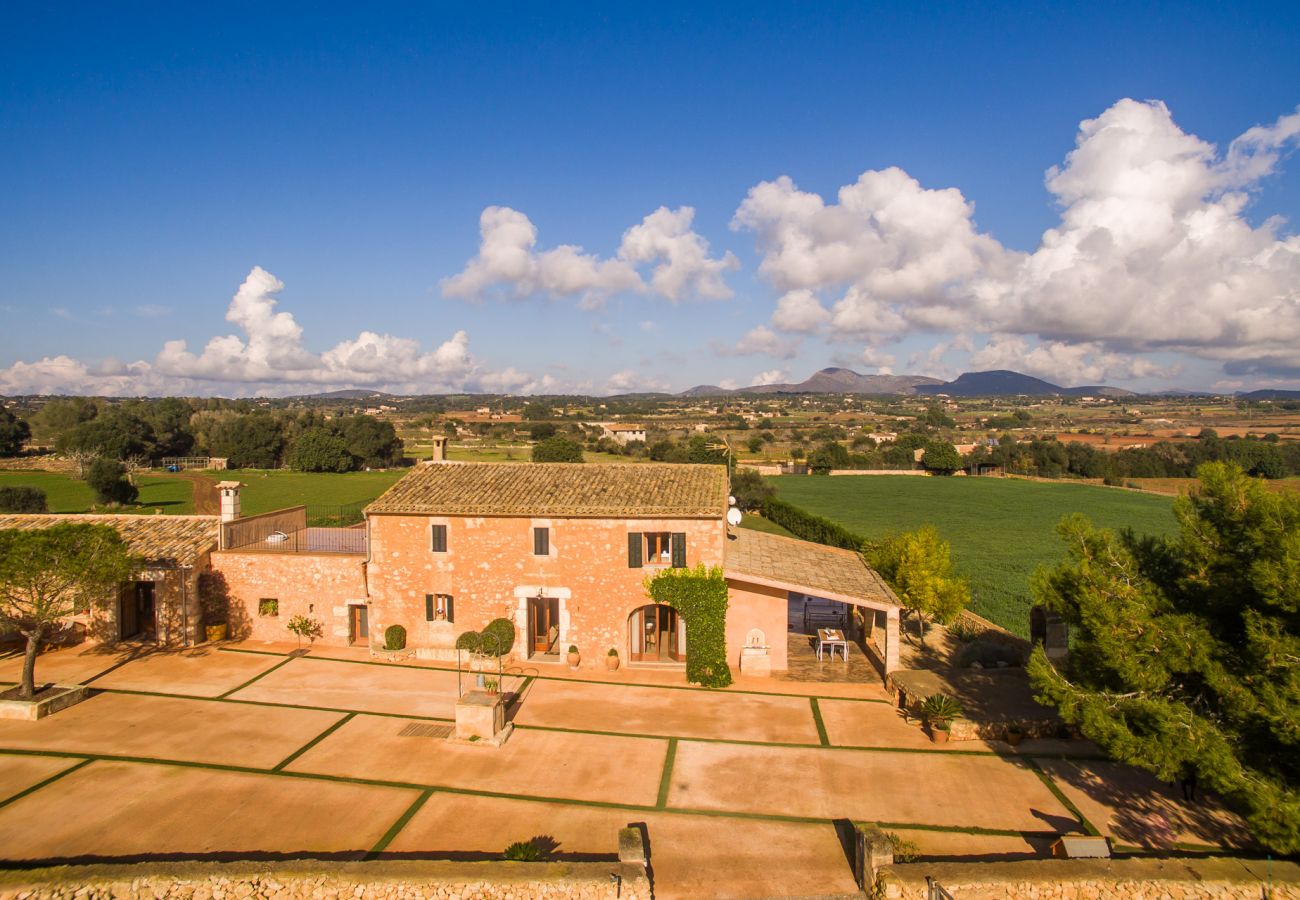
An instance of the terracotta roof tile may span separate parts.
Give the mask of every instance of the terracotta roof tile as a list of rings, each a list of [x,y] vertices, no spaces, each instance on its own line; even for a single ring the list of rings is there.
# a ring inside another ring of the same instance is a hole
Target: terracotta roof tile
[[[60,514],[29,515],[25,514],[0,515],[0,529],[41,529],[60,524],[100,524],[112,526],[120,533],[132,552],[149,562],[194,565],[205,552],[215,549],[218,542],[219,520],[216,516]]]
[[[447,462],[423,465],[413,470],[368,507],[366,513],[490,516],[721,518],[725,513],[729,486],[725,466],[680,464],[478,463]]]
[[[766,583],[817,596],[831,594],[861,600],[877,606],[900,606],[898,599],[875,571],[870,568],[858,553],[798,539],[741,528],[731,529],[726,545],[724,569],[727,576],[743,580],[747,576]]]

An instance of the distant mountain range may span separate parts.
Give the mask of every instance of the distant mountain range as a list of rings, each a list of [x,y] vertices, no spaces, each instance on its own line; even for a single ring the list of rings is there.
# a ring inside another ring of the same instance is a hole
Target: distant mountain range
[[[289,399],[310,400],[349,400],[372,399],[379,400],[396,399],[397,395],[375,390],[357,389],[343,389],[295,397]]]
[[[952,382],[920,375],[862,375],[846,368],[830,367],[817,372],[803,382],[762,385],[732,390],[712,385],[700,385],[683,392],[681,396],[704,397],[737,394],[803,393],[892,394],[908,395],[989,396],[1092,396],[1123,397],[1136,396],[1136,392],[1109,386],[1085,386],[1065,388],[1034,377],[1006,370],[964,373]]]

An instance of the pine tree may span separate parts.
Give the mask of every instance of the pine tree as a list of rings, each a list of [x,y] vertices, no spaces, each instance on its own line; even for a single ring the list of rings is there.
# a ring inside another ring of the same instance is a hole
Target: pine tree
[[[1037,601],[1060,614],[1071,627],[1072,642],[1067,669],[1058,671],[1037,648],[1028,669],[1038,695],[1115,759],[1147,769],[1166,781],[1193,775],[1243,816],[1259,840],[1277,852],[1300,851],[1300,561],[1300,496],[1272,493],[1233,464],[1210,463],[1199,469],[1200,491],[1175,503],[1179,535],[1165,540],[1095,529],[1082,515],[1066,518],[1058,528],[1069,549],[1068,560],[1035,576]]]

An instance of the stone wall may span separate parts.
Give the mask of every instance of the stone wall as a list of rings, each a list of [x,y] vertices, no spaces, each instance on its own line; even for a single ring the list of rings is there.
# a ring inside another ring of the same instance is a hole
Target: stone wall
[[[508,618],[516,623],[516,656],[526,652],[528,598],[539,594],[559,600],[559,651],[562,659],[570,645],[579,646],[583,668],[604,667],[607,649],[616,648],[623,663],[628,659],[629,615],[649,602],[643,582],[663,565],[628,566],[628,533],[633,532],[685,532],[687,565],[722,566],[726,527],[722,519],[615,519],[377,515],[371,517],[370,595],[372,600],[371,633],[378,634],[391,623],[405,626],[410,648],[436,646],[435,627],[443,624],[426,620],[425,595],[442,594],[453,597],[454,631],[481,630],[491,619]],[[549,554],[534,556],[532,528],[549,528]],[[435,553],[430,549],[432,524],[447,526],[447,550]]]
[[[278,642],[296,641],[285,625],[293,616],[302,615],[321,622],[323,633],[317,642],[334,646],[347,646],[349,636],[348,603],[365,603],[367,597],[364,556],[354,554],[327,554],[243,552],[237,551],[216,551],[211,555],[212,577],[227,600],[231,638]],[[275,616],[260,615],[260,599],[277,599],[279,613]],[[370,632],[376,634],[372,616]]]
[[[0,873],[0,900],[33,900],[37,898],[161,900],[165,898],[196,898],[214,900],[256,897],[289,900],[364,900],[413,897],[500,900],[530,898],[573,898],[577,900],[649,900],[652,894],[643,866],[617,863],[533,863],[382,860],[373,862],[343,863],[311,861],[284,863],[155,863],[131,865],[72,866]]]
[[[969,900],[1128,900],[1132,898],[1166,898],[1172,900],[1213,897],[1228,900],[1300,900],[1300,866],[1294,863],[1218,858],[1194,859],[1129,859],[1036,860],[1000,863],[915,863],[882,868],[875,896],[901,900],[928,900],[926,877],[931,877],[954,897]]]

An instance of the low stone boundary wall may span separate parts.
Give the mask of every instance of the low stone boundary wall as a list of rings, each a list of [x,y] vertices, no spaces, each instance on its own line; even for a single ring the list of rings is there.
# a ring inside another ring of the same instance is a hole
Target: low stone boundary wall
[[[160,863],[72,866],[0,872],[0,900],[33,900],[37,898],[161,900],[165,898],[283,898],[287,900],[377,900],[381,898],[413,897],[500,900],[526,898],[590,900],[651,900],[650,885],[643,866],[616,862],[546,863],[378,860],[368,862]]]
[[[917,476],[928,477],[932,475],[929,471],[921,469],[894,469],[872,470],[840,469],[830,469],[828,475],[835,476]]]
[[[20,457],[11,457],[0,459],[0,469],[68,474],[76,476],[80,476],[80,468],[75,460],[53,455],[33,455]]]
[[[879,870],[876,895],[897,900],[928,900],[927,876],[959,900],[1062,900],[1080,898],[1092,900],[1129,900],[1133,898],[1224,898],[1228,900],[1300,900],[1300,865],[1286,862],[1224,858],[1182,859],[1121,859],[1033,860],[1016,862],[907,864],[889,866]]]

